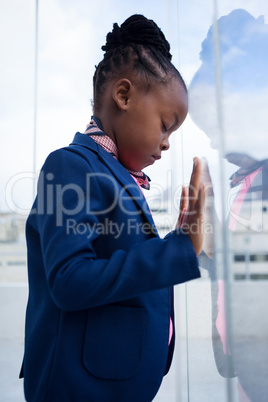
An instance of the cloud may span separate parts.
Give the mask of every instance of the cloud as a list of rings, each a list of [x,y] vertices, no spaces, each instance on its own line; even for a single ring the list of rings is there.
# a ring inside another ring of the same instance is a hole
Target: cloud
[[[113,22],[122,23],[126,17],[136,12],[142,13],[156,21],[170,40],[175,64],[179,64],[178,59],[181,52],[181,64],[183,76],[189,81],[195,72],[199,63],[197,59],[201,37],[206,34],[211,18],[211,4],[206,0],[193,0],[193,2],[181,2],[178,11],[176,1],[165,3],[139,0],[134,2],[123,2],[119,0],[100,0],[96,2],[85,0],[46,0],[39,3],[39,44],[37,134],[37,166],[39,170],[48,152],[70,143],[76,130],[83,130],[91,114],[92,82],[94,67],[101,59],[103,54],[100,47],[104,44],[106,33],[112,29]],[[4,183],[13,175],[19,172],[32,170],[33,160],[33,119],[34,77],[35,1],[30,0],[3,0],[0,2],[1,50],[2,60],[0,81],[1,151],[4,156],[0,177],[0,210],[4,204]],[[192,153],[202,149],[204,133],[197,138],[191,126],[188,130],[186,121],[184,127],[187,145],[184,151],[184,159],[187,172],[187,161],[192,159]],[[181,143],[174,145],[164,159],[155,166],[152,173],[157,179],[170,166],[171,156],[174,151],[173,159],[181,160]],[[235,58],[237,49],[233,49],[227,56]],[[232,8],[232,1],[226,0],[224,6]],[[23,192],[17,191],[17,198],[24,196]],[[179,162],[176,169],[181,170]]]

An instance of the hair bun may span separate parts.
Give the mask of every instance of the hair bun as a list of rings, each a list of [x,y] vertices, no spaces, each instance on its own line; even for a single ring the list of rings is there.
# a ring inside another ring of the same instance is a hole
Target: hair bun
[[[112,32],[109,32],[106,37],[106,45],[102,46],[102,50],[106,51],[107,52],[119,46],[123,45],[121,30],[116,22],[115,24],[114,22]]]
[[[170,53],[170,46],[163,33],[160,28],[156,25],[154,21],[148,19],[142,15],[136,14],[130,17],[119,27],[117,23],[113,23],[113,30],[107,34],[106,40],[106,44],[102,48],[103,51],[107,52],[111,51],[116,48],[121,47],[122,48],[135,45],[135,44],[140,45],[147,47],[154,48],[158,51],[162,53],[165,57],[171,60],[172,57]]]

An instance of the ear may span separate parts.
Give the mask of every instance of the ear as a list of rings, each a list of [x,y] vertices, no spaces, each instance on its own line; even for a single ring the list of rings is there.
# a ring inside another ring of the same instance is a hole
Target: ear
[[[124,111],[128,109],[129,103],[130,94],[132,90],[133,86],[130,80],[125,78],[122,78],[115,83],[112,90],[112,97],[116,104],[119,109],[120,110]]]

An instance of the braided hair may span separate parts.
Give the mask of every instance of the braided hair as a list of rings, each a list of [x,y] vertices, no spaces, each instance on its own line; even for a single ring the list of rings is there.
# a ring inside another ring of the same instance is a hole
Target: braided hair
[[[163,33],[153,20],[148,19],[142,15],[136,14],[130,17],[119,27],[117,23],[114,23],[112,32],[107,33],[106,44],[101,48],[105,53],[102,61],[97,65],[93,79],[94,95],[94,105],[95,109],[99,108],[102,95],[108,83],[113,79],[121,77],[123,73],[126,77],[134,72],[137,78],[137,82],[141,88],[149,89],[153,82],[157,82],[162,84],[166,83],[171,76],[177,77],[180,81],[187,92],[186,86],[179,72],[171,62],[170,46]]]

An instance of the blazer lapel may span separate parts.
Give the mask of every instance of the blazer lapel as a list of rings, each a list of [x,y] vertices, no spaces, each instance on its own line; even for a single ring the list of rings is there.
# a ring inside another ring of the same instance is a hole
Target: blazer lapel
[[[136,205],[138,209],[142,211],[147,220],[153,228],[153,232],[157,233],[156,227],[152,217],[152,215],[145,197],[142,191],[139,186],[131,176],[130,174],[117,159],[114,158],[114,156],[106,151],[87,135],[79,133],[76,134],[73,141],[70,145],[78,145],[89,149],[98,155],[99,158],[102,162],[110,171],[117,180],[123,187],[133,201]]]

